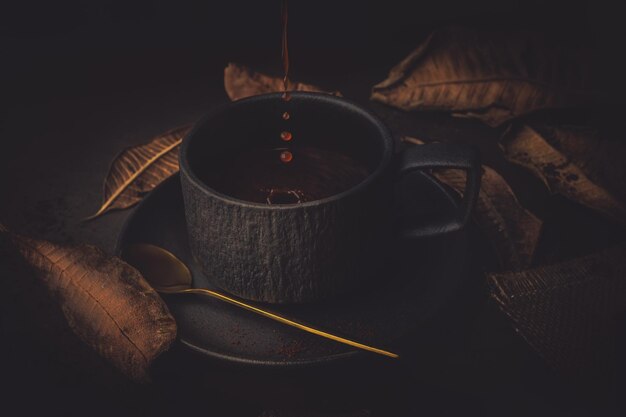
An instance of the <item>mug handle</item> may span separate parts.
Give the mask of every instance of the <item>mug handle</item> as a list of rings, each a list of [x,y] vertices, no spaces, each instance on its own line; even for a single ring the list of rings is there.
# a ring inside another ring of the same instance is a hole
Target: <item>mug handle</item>
[[[442,143],[438,142],[411,147],[401,153],[399,164],[399,176],[404,176],[414,171],[435,168],[443,168],[464,169],[467,174],[463,198],[457,212],[452,218],[422,226],[402,231],[401,236],[409,239],[433,236],[455,231],[462,229],[468,222],[479,194],[482,171],[478,152],[475,148],[465,145]]]

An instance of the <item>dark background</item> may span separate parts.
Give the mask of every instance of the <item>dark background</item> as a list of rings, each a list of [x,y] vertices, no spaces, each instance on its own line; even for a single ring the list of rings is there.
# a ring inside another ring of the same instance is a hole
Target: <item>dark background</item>
[[[18,232],[60,241],[93,243],[111,253],[127,212],[116,212],[87,224],[79,220],[98,209],[102,179],[112,158],[124,147],[141,143],[163,131],[193,121],[213,105],[228,100],[223,89],[223,68],[232,60],[275,75],[280,73],[280,1],[209,1],[193,3],[166,1],[56,1],[1,2],[0,7],[0,221]],[[554,373],[517,336],[507,320],[487,298],[478,275],[471,293],[476,297],[460,331],[423,355],[433,355],[428,373],[372,395],[358,388],[342,387],[353,394],[351,400],[312,399],[264,404],[253,394],[273,380],[272,390],[287,389],[291,375],[257,375],[246,370],[215,372],[214,382],[175,388],[164,383],[155,388],[137,387],[71,364],[57,348],[36,342],[18,329],[29,324],[16,324],[3,315],[2,366],[0,377],[11,389],[3,390],[1,407],[17,407],[17,414],[61,415],[162,414],[199,414],[196,401],[184,408],[180,399],[190,395],[206,397],[202,415],[243,415],[256,416],[265,408],[326,408],[336,411],[371,409],[378,415],[413,415],[420,410],[429,415],[607,415],[615,413],[613,388],[590,381],[570,381]],[[449,24],[470,25],[497,31],[512,30],[541,32],[568,47],[581,44],[589,50],[595,86],[612,94],[618,114],[625,85],[623,55],[624,23],[617,4],[608,2],[447,0],[408,2],[382,1],[291,1],[289,30],[293,78],[344,92],[345,96],[366,104],[371,86],[385,78],[387,71],[408,53],[432,30]],[[434,139],[467,135],[472,141],[495,140],[500,133],[473,121],[453,120],[441,114],[416,115],[411,123],[397,122],[399,115],[375,106],[395,132]],[[225,394],[211,395],[219,385],[240,387],[237,394],[225,388]],[[532,203],[531,190],[519,197]],[[376,389],[387,385],[378,379]],[[445,328],[432,330],[447,335]]]

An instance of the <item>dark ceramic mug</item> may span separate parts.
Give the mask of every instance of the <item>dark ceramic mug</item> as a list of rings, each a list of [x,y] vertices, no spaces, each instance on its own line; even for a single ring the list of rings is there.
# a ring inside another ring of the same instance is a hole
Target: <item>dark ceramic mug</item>
[[[319,93],[294,93],[287,103],[277,94],[261,95],[233,102],[216,109],[199,121],[184,139],[180,154],[181,181],[191,251],[210,281],[220,288],[245,299],[275,303],[300,303],[328,298],[354,289],[379,270],[393,233],[392,216],[394,178],[412,171],[440,167],[459,168],[467,171],[467,184],[459,210],[452,218],[400,232],[407,238],[421,238],[458,230],[467,223],[478,194],[480,185],[480,166],[476,152],[472,148],[441,143],[413,147],[401,153],[398,160],[394,160],[394,144],[391,134],[379,119],[359,106],[341,98]],[[327,198],[298,204],[271,205],[240,200],[224,194],[200,179],[199,172],[212,161],[250,146],[259,146],[258,141],[275,141],[285,124],[280,115],[287,110],[292,116],[288,125],[299,145],[331,146],[361,161],[369,169],[369,176],[352,188]]]

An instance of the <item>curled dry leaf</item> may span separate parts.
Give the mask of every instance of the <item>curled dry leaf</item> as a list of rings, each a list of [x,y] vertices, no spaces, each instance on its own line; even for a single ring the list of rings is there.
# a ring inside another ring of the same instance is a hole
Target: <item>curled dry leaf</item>
[[[247,67],[230,62],[224,71],[224,84],[226,92],[232,101],[247,97],[262,94],[283,91],[283,79],[278,77],[273,77],[255,72]],[[337,91],[329,92],[313,85],[297,82],[290,82],[290,90],[295,91],[324,92],[338,96],[342,95]]]
[[[567,53],[564,48],[552,47],[535,35],[505,35],[458,28],[448,28],[432,33],[421,45],[390,71],[387,79],[373,87],[371,99],[405,110],[438,110],[451,111],[454,115],[477,118],[491,126],[497,126],[512,118],[541,109],[569,108],[588,104],[596,96],[588,90],[587,72],[577,52]]]
[[[97,217],[110,210],[117,209],[124,209],[132,206],[141,200],[145,194],[152,190],[164,180],[179,170],[178,153],[182,139],[189,130],[191,126],[185,126],[167,132],[156,137],[146,144],[128,148],[121,152],[113,161],[104,182],[103,202],[99,210],[88,219]]]
[[[504,179],[493,169],[483,165],[483,174],[481,182],[481,188],[475,210],[474,217],[486,236],[498,257],[500,266],[506,270],[517,270],[530,266],[541,234],[542,221],[520,205],[513,191]],[[464,171],[451,169],[439,169],[432,172],[437,179],[451,187],[459,193],[463,193],[466,181],[466,175]],[[418,139],[404,137],[403,141],[415,144],[424,143]]]
[[[622,202],[626,202],[626,151],[626,143],[620,137],[617,141],[604,136],[597,130],[589,127],[571,126],[561,126],[557,127],[547,127],[537,131],[556,149],[565,155],[572,163],[581,168],[590,180],[604,188]]]
[[[153,360],[168,348],[176,337],[176,325],[165,304],[158,295],[146,282],[137,270],[115,257],[109,257],[96,247],[84,245],[73,246],[56,244],[15,235],[0,228],[0,259],[3,265],[10,263],[9,272],[3,278],[3,292],[10,292],[16,288],[27,288],[25,302],[40,303],[33,294],[38,294],[61,311],[63,324],[86,345],[128,377],[138,381],[147,381],[149,367]],[[47,320],[49,316],[39,316],[36,320]]]
[[[626,309],[626,246],[621,245],[591,255],[557,264],[524,271],[490,274],[489,279],[492,289],[492,294],[502,310],[512,319],[519,332],[535,350],[556,368],[566,373],[581,376],[605,378],[615,372],[618,347],[615,342],[624,333],[624,313]]]
[[[572,200],[590,208],[621,224],[626,225],[626,206],[604,187],[596,182],[579,166],[574,161],[579,163],[590,171],[598,171],[598,166],[602,164],[602,159],[594,159],[594,154],[588,146],[598,146],[589,144],[582,148],[578,149],[575,159],[570,159],[554,146],[538,131],[525,124],[508,130],[502,138],[501,145],[507,159],[528,169],[536,176],[543,181],[552,192],[560,194]],[[567,147],[572,138],[560,133],[556,138],[556,144]],[[625,187],[613,184],[623,192]],[[621,168],[622,161],[617,164]],[[600,178],[598,173],[594,178]]]

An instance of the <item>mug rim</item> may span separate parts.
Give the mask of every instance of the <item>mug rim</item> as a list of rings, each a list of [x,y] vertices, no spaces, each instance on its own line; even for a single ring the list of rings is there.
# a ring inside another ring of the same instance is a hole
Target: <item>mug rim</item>
[[[384,147],[383,152],[376,168],[362,181],[356,185],[339,193],[320,199],[300,203],[284,204],[267,204],[240,199],[221,192],[211,187],[196,175],[190,165],[188,155],[189,144],[194,138],[197,131],[209,120],[217,114],[228,109],[253,102],[277,99],[282,99],[282,93],[269,93],[253,96],[222,104],[214,108],[197,121],[183,139],[179,155],[180,172],[185,175],[192,184],[203,192],[226,203],[247,207],[269,210],[287,210],[319,206],[342,199],[351,194],[356,193],[365,188],[371,183],[381,176],[391,161],[393,155],[394,143],[390,131],[378,117],[353,101],[326,93],[294,91],[290,93],[292,97],[302,98],[306,100],[315,100],[328,103],[335,106],[342,106],[364,118],[376,128]]]

